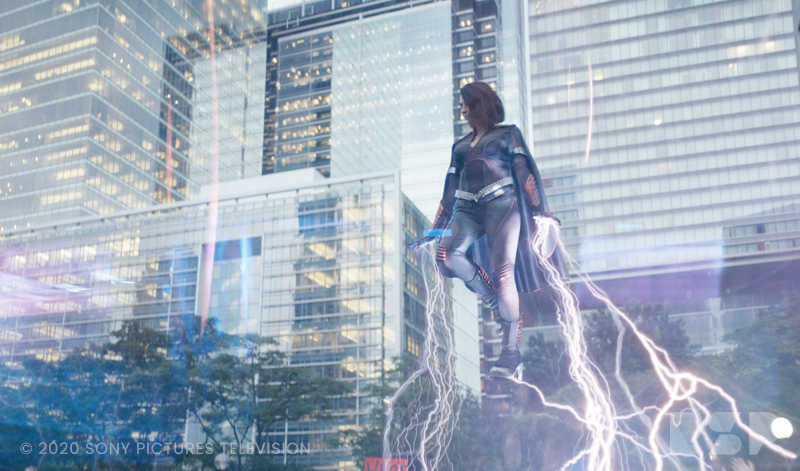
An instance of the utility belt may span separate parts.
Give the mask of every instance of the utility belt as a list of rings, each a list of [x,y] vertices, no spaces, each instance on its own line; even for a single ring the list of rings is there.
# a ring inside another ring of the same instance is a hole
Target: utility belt
[[[477,193],[472,193],[460,190],[456,190],[455,197],[459,199],[471,201],[480,204],[487,202],[512,191],[513,191],[513,180],[510,176],[497,181],[483,188]]]

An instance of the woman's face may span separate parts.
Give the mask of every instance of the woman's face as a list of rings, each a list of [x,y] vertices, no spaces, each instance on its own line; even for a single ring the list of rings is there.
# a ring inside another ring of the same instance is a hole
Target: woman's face
[[[469,108],[465,103],[463,97],[460,97],[459,102],[461,113],[466,122],[471,126],[472,126],[469,115]]]

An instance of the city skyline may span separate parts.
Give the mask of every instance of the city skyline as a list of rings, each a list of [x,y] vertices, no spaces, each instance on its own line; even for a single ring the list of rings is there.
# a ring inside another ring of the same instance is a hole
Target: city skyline
[[[317,450],[296,462],[321,469],[356,470],[353,447],[330,444],[339,434],[365,431],[383,404],[371,393],[403,356],[419,357],[426,343],[426,302],[432,274],[423,270],[425,260],[406,247],[426,234],[437,209],[455,140],[471,131],[458,110],[459,87],[475,81],[486,81],[504,100],[506,121],[520,127],[539,168],[552,214],[560,219],[563,248],[576,262],[570,287],[586,320],[603,316],[606,308],[590,296],[578,271],[596,281],[614,302],[671,323],[696,358],[728,354],[737,348],[734,334],[794,305],[800,268],[800,3],[796,0],[515,0],[250,1],[246,0],[75,0],[33,3],[11,0],[0,7],[0,296],[0,356],[12,370],[28,358],[54,362],[83,347],[107,343],[124,322],[135,321],[172,336],[178,315],[214,318],[223,334],[271,338],[288,363],[350,387],[326,420],[287,421],[265,432],[272,440],[291,436]],[[517,386],[486,376],[501,348],[491,311],[460,280],[444,281],[444,314],[454,345],[453,370],[462,392],[480,398],[481,408],[503,418],[516,413]],[[560,316],[547,291],[522,295],[522,355],[537,355],[563,340]],[[184,439],[203,439],[197,423],[187,416]],[[567,371],[560,357],[546,368]]]

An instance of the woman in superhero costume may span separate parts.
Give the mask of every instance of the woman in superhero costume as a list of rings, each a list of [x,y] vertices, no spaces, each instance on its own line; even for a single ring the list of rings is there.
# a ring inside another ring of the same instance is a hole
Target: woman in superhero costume
[[[491,376],[511,377],[520,365],[521,320],[518,293],[538,291],[548,284],[532,250],[531,243],[537,226],[533,216],[544,215],[550,217],[540,175],[518,128],[512,125],[499,125],[504,119],[504,108],[498,96],[485,82],[474,82],[461,87],[460,111],[472,129],[471,133],[455,142],[441,202],[430,235],[410,245],[415,249],[439,239],[437,250],[437,263],[443,276],[460,278],[470,290],[480,295],[493,312],[495,321],[499,323],[502,342],[501,355],[489,372]],[[480,249],[475,261],[466,254],[470,246],[484,234],[488,240],[488,253]],[[550,257],[562,274],[566,273],[556,249]]]

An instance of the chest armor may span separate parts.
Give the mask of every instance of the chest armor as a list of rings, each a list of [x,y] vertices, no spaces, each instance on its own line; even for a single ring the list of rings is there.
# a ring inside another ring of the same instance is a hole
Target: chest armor
[[[460,175],[459,190],[476,193],[495,182],[512,176],[511,169],[511,157],[508,147],[508,137],[501,129],[494,129],[484,135],[474,147],[470,146],[469,139],[465,139],[456,145],[454,152],[456,167]]]

